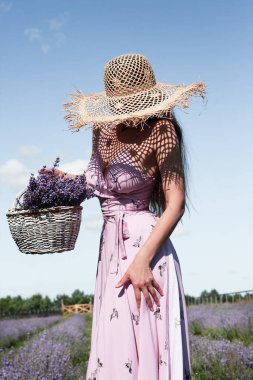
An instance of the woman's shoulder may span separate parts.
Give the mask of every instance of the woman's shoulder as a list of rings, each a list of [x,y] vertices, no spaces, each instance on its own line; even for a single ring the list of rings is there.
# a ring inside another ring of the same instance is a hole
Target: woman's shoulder
[[[151,129],[150,138],[154,144],[156,144],[163,141],[168,140],[170,140],[171,141],[177,139],[177,135],[175,126],[173,122],[173,119],[169,118],[158,117],[150,121],[149,125]]]
[[[157,117],[153,119],[152,118],[149,124],[150,124],[152,131],[155,131],[153,132],[158,133],[162,131],[168,130],[172,131],[175,130],[175,126],[172,118],[166,117]]]

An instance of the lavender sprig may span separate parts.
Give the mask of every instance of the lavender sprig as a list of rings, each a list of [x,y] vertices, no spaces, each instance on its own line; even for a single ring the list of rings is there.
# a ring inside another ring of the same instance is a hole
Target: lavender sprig
[[[54,177],[56,168],[59,164],[61,158],[57,157],[53,165],[53,168],[46,173],[39,174],[39,175],[36,179],[33,173],[31,173],[28,186],[23,198],[23,202],[21,205],[21,209],[28,209],[32,210],[51,207],[62,206],[76,206],[81,204],[86,199],[88,199],[94,196],[93,190],[87,186],[85,171],[82,175],[77,175],[73,178],[64,178],[67,173],[65,173],[58,177]],[[47,168],[44,164],[43,169]]]

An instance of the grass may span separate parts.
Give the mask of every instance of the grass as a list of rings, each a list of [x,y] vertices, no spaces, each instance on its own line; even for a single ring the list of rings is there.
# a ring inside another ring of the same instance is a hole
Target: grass
[[[207,362],[202,359],[192,358],[191,362],[192,368],[192,376],[191,380],[215,380],[213,379],[221,380],[253,380],[253,372],[250,368],[239,366],[234,363],[232,359],[225,365],[221,364],[219,359],[211,359],[209,358]]]
[[[203,337],[205,336],[211,339],[216,339],[223,338],[228,340],[232,342],[233,341],[241,341],[246,347],[250,345],[249,344],[253,343],[253,331],[250,329],[241,329],[237,327],[229,327],[214,328],[203,326],[201,322],[197,321],[195,321],[190,324],[189,328],[190,332],[194,335]]]
[[[85,315],[85,347],[84,356],[83,358],[85,362],[85,373],[87,370],[87,368],[89,356],[91,343],[91,339],[92,321],[92,314],[89,313]]]

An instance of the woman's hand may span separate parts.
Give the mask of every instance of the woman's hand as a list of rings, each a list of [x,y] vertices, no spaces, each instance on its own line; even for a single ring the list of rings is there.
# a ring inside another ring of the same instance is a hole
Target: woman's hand
[[[156,290],[163,296],[163,290],[154,278],[153,274],[148,262],[142,257],[136,255],[134,259],[121,279],[115,287],[117,288],[121,286],[126,282],[130,280],[133,286],[136,300],[137,304],[138,310],[140,310],[141,298],[141,291],[143,292],[146,302],[149,308],[153,311],[153,303],[150,296],[151,295],[158,306],[161,306],[157,295]]]
[[[54,178],[58,177],[64,174],[64,172],[56,168],[55,167],[54,172],[52,176]],[[46,169],[42,169],[38,171],[40,175],[41,174],[49,174],[50,170],[51,172],[53,168],[44,168]]]
[[[65,181],[67,179],[74,179],[80,176],[75,174],[66,173],[56,168],[54,170],[54,175],[53,173],[52,178],[54,178],[61,177],[62,175],[61,181]],[[40,175],[41,174],[49,174],[47,173],[53,169],[51,168],[46,168],[38,171]]]

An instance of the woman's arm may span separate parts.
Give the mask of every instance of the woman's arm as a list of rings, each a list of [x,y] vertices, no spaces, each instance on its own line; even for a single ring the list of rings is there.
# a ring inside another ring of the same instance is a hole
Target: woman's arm
[[[160,303],[154,288],[163,296],[163,292],[158,283],[156,282],[150,269],[150,263],[152,259],[156,254],[165,241],[171,234],[184,213],[185,207],[185,202],[184,179],[182,169],[181,155],[179,143],[174,126],[170,121],[163,121],[154,126],[154,130],[156,134],[156,143],[155,152],[158,165],[162,180],[162,185],[165,198],[165,209],[148,238],[138,252],[133,261],[116,287],[122,286],[125,282],[130,280],[133,285],[138,308],[140,307],[141,297],[140,289],[143,292],[147,303],[151,310],[153,311],[150,293],[159,307]]]
[[[166,209],[158,220],[149,237],[143,245],[141,250],[138,252],[138,256],[149,264],[159,249],[168,238],[171,234],[184,213],[185,207],[185,197],[183,189],[179,188],[174,184],[176,183],[171,183],[170,188],[165,190],[166,205]]]

